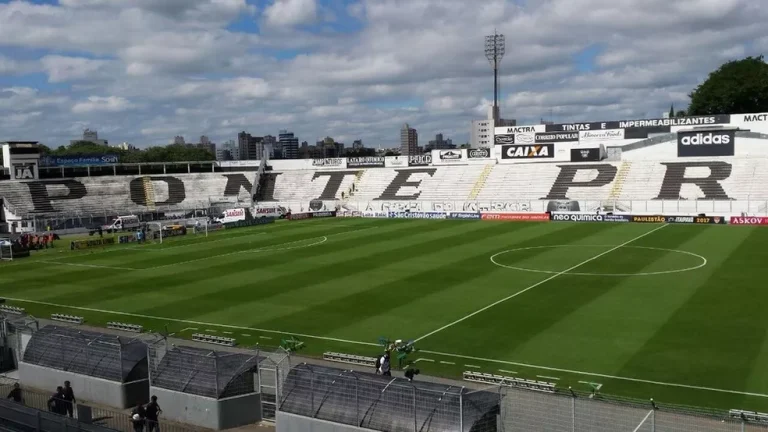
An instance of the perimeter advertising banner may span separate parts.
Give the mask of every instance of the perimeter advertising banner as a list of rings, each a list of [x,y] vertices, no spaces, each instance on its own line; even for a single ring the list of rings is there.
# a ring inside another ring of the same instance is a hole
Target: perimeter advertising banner
[[[741,216],[739,217],[731,217],[729,223],[736,225],[768,225],[768,217]]]
[[[550,221],[550,216],[546,213],[519,213],[481,212],[481,220],[511,221]]]
[[[385,158],[382,156],[373,156],[371,157],[351,157],[347,158],[347,168],[357,168],[380,167],[385,167]]]

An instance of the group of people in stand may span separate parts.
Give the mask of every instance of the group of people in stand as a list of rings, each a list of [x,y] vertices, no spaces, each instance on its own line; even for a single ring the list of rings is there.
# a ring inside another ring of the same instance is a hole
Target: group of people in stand
[[[139,405],[133,409],[130,415],[130,419],[135,432],[144,432],[145,428],[147,432],[159,432],[159,416],[162,411],[157,401],[157,397],[153,395],[151,398],[151,402],[145,405]],[[74,418],[74,406],[77,402],[70,381],[65,381],[64,386],[58,386],[55,393],[48,399],[47,403],[49,411],[53,413]],[[24,400],[21,387],[16,382],[7,396],[7,399],[17,403],[23,404]]]
[[[37,250],[52,248],[54,245],[55,233],[50,232],[39,234],[33,234],[25,233],[19,236],[18,241],[19,245],[24,249]]]

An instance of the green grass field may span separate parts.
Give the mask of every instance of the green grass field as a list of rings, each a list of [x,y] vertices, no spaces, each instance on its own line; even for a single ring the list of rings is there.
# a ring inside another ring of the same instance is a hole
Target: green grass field
[[[424,374],[457,376],[465,369],[555,382],[562,387],[589,390],[589,382],[601,384],[601,393],[698,406],[768,411],[768,292],[762,281],[768,279],[768,230],[749,227],[635,224],[596,224],[407,220],[328,219],[292,222],[171,239],[162,244],[115,246],[101,250],[70,252],[61,243],[57,249],[35,254],[32,258],[0,264],[0,296],[42,318],[54,312],[82,315],[91,325],[117,320],[189,337],[194,331],[236,337],[240,344],[276,345],[285,332],[295,334],[307,344],[306,354],[316,355],[328,350],[375,356],[379,337],[415,339],[420,350],[413,358]]]

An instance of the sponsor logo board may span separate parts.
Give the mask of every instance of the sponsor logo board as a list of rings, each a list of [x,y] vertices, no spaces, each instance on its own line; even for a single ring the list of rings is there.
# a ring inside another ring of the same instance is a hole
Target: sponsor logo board
[[[490,149],[486,148],[480,148],[476,149],[467,149],[467,155],[469,159],[487,159],[491,157],[491,153]]]
[[[360,215],[364,218],[387,218],[389,214],[389,212],[383,211],[363,211]]]
[[[14,163],[12,168],[13,168],[14,179],[19,180],[30,180],[35,179],[35,164],[31,163]]]
[[[678,132],[677,139],[678,157],[725,156],[734,156],[735,130],[716,130],[714,131],[700,131]]]
[[[603,214],[585,213],[550,213],[550,217],[552,221],[561,221],[584,222],[604,222],[605,218]]]
[[[535,143],[535,134],[531,133],[520,133],[515,135],[514,143],[519,144],[531,144]]]
[[[246,227],[274,223],[275,218],[269,217],[264,217],[262,218],[250,219],[233,222],[224,224],[224,227],[227,229]]]
[[[560,132],[583,131],[597,130],[620,129],[643,128],[659,128],[681,126],[702,126],[731,123],[731,115],[722,115],[690,117],[684,117],[660,119],[626,120],[618,121],[581,123],[557,124],[546,125],[546,132]]]
[[[347,160],[347,167],[350,168],[377,167],[385,167],[385,161],[384,157],[372,156],[374,157],[349,157]]]
[[[299,220],[308,219],[312,218],[313,214],[311,213],[292,213],[286,217],[290,220]]]
[[[460,162],[462,159],[462,150],[439,150],[439,157],[440,161],[445,162]]]
[[[312,218],[323,218],[336,217],[337,213],[336,211],[318,211],[320,212],[315,212],[312,214]]]
[[[747,114],[743,115],[743,122],[764,122],[768,121],[768,114],[766,113],[761,113],[757,114]]]
[[[76,240],[70,242],[70,246],[71,250],[75,250],[92,248],[102,246],[115,245],[115,237],[108,237],[104,238],[85,240]]]
[[[624,140],[624,129],[607,129],[605,130],[598,130],[594,131],[590,130],[584,131],[579,132],[579,140]]]
[[[726,220],[724,217],[714,216],[709,217],[705,216],[666,216],[666,222],[669,223],[701,224],[725,224]]]
[[[737,217],[731,217],[729,223],[736,225],[768,225],[768,217],[743,216]]]
[[[442,212],[388,212],[388,218],[393,218],[416,219],[446,219],[447,217],[446,213]]]
[[[515,134],[503,134],[499,135],[495,135],[494,138],[494,142],[496,145],[513,144],[515,143]]]
[[[535,142],[544,142],[548,143],[559,142],[571,142],[579,140],[579,132],[547,132],[543,133],[535,133]]]
[[[425,154],[421,155],[413,155],[408,157],[408,166],[424,166],[431,165],[432,161],[432,156],[429,154]]]
[[[229,209],[224,211],[224,216],[227,217],[238,217],[245,216],[245,210],[242,208],[238,208],[236,209]],[[257,211],[258,213],[258,208]]]
[[[521,159],[544,158],[554,158],[555,149],[554,148],[554,144],[548,143],[550,144],[524,145],[503,145],[501,155],[502,159]]]
[[[403,167],[408,166],[408,158],[405,156],[389,156],[385,158],[385,167]]]
[[[654,215],[652,216],[631,216],[631,222],[640,223],[665,223],[666,219],[664,216]]]
[[[549,215],[545,213],[512,213],[490,212],[484,212],[480,214],[482,220],[511,221],[549,221]]]
[[[481,219],[481,214],[477,212],[449,212],[447,215],[447,219]]]
[[[600,148],[571,148],[571,161],[575,162],[600,161]]]
[[[325,158],[321,159],[312,159],[312,166],[327,167],[339,167],[343,166],[344,160],[341,158]]]

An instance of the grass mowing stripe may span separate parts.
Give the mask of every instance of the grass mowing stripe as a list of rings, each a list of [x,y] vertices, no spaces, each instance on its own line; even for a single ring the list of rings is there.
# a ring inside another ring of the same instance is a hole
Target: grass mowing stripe
[[[95,286],[77,296],[89,305],[110,300],[124,299],[129,308],[144,303],[142,294],[155,291],[157,287],[162,287],[165,292],[171,291],[176,287],[185,287],[184,298],[189,300],[189,307],[201,307],[196,299],[200,298],[214,302],[222,297],[213,293],[224,294],[235,291],[239,301],[252,297],[254,286],[270,283],[274,285],[290,283],[290,272],[295,272],[294,267],[277,277],[261,280],[253,277],[249,278],[249,274],[258,275],[259,271],[274,266],[285,266],[288,262],[309,258],[318,254],[317,248],[308,248],[288,251],[282,251],[259,255],[257,261],[246,255],[235,256],[225,261],[217,260],[212,261],[213,265],[203,265],[191,270],[158,275],[157,272],[136,272],[135,277],[129,280],[122,280],[115,284]],[[391,241],[392,239],[381,234],[387,230],[377,229],[364,232],[359,235],[344,236],[333,240],[333,247],[341,251],[368,248],[377,241]],[[440,226],[436,224],[410,224],[394,223],[393,227],[406,235],[416,233],[427,233],[439,230]],[[246,280],[235,288],[225,285],[212,285],[205,282],[218,277]],[[55,303],[67,303],[72,301],[66,293],[54,298],[43,299]],[[160,311],[150,315],[164,315],[169,305],[156,304],[154,308]],[[319,273],[324,273],[324,269],[319,269]],[[218,289],[211,292],[211,288]]]
[[[477,318],[470,324],[458,326],[433,342],[439,343],[449,336],[464,331],[470,326],[481,334],[487,333],[479,329],[505,318],[505,323],[518,331],[484,353],[488,357],[511,359],[535,363],[548,363],[554,366],[577,368],[587,368],[613,374],[645,344],[665,321],[664,305],[654,308],[656,296],[650,295],[639,300],[635,296],[636,292],[656,286],[661,277],[601,277],[601,273],[619,272],[627,274],[643,273],[647,269],[680,258],[675,254],[668,256],[668,252],[638,250],[629,246],[617,250],[601,259],[592,261],[575,272],[591,274],[587,276],[566,275],[522,299],[501,305]],[[661,235],[654,236],[661,246],[676,248],[698,234],[670,228]],[[556,250],[565,255],[573,255],[581,261],[596,251],[590,248],[577,252],[573,247]],[[549,255],[547,261],[558,262],[560,257]],[[614,235],[607,231],[599,237],[609,239]],[[558,269],[571,265],[573,261],[564,262]],[[551,356],[556,345],[557,356]],[[489,342],[488,338],[480,336],[479,339]],[[597,352],[601,355],[584,355]],[[457,350],[468,354],[473,352]]]
[[[435,256],[445,252],[452,258],[439,260],[439,265],[430,265],[430,256],[426,254],[414,255],[417,270],[413,273],[382,284],[372,283],[364,289],[341,298],[330,299],[324,303],[313,305],[311,309],[273,319],[269,324],[259,322],[260,326],[271,327],[295,323],[297,331],[306,331],[302,326],[310,325],[314,320],[301,319],[301,315],[310,315],[318,314],[317,319],[324,323],[324,327],[333,330],[346,327],[366,329],[365,323],[375,322],[399,334],[407,332],[417,333],[428,330],[430,323],[391,313],[396,309],[444,292],[458,285],[485,276],[485,272],[477,270],[483,268],[489,255],[501,246],[492,241],[505,241],[504,234],[517,233],[528,225],[508,224],[501,226],[491,224],[480,230],[466,232],[463,236],[454,238],[449,244],[455,245],[453,249],[444,249],[430,252]],[[533,237],[529,242],[540,242],[572,235],[583,237],[591,235],[600,228],[595,225],[583,225],[558,226],[558,231],[548,231],[546,235]],[[364,337],[364,334],[355,333],[355,337]]]
[[[159,317],[127,312],[111,311],[79,306],[72,306],[52,303],[48,302],[5,297],[9,301],[34,304],[72,309],[107,314],[140,318],[161,321],[175,322],[180,323],[240,330],[250,330],[265,333],[286,335],[339,342],[349,344],[373,346],[381,346],[376,343],[368,343],[314,335],[286,332],[274,330],[224,324],[209,323],[197,321],[166,317]]]
[[[712,275],[699,281],[695,291],[676,311],[636,355],[628,361],[621,372],[634,371],[646,372],[657,368],[659,364],[678,365],[657,372],[662,378],[682,375],[691,380],[707,377],[714,378],[720,386],[735,383],[748,388],[760,382],[750,381],[752,372],[757,368],[764,368],[763,364],[755,364],[765,339],[768,326],[765,319],[768,302],[763,285],[754,283],[768,278],[764,254],[754,252],[764,249],[768,236],[765,230],[756,229],[735,245],[727,256],[710,269]],[[703,232],[709,237],[708,244],[719,243],[725,252],[729,241],[734,241],[732,232],[711,230]],[[729,301],[735,288],[740,294],[736,302]],[[712,351],[711,345],[717,340],[720,350]],[[718,240],[717,236],[727,237]],[[744,268],[752,269],[745,273]]]
[[[446,357],[509,365],[579,375],[649,384],[713,392],[768,398],[768,394],[741,391],[665,382],[628,377],[559,368],[509,361],[427,350],[420,350],[420,353]],[[164,321],[241,330],[250,330],[259,331],[264,333],[290,335],[314,339],[338,342],[348,344],[380,347],[378,343],[372,343],[339,339],[329,337],[285,332],[267,329],[261,329],[223,324],[208,323],[174,318],[148,316],[139,314],[115,311],[110,311],[83,307],[49,303],[40,301],[5,297],[11,302],[26,303],[102,313],[120,316],[129,316],[151,320]]]
[[[661,386],[683,388],[688,389],[730,394],[768,398],[768,394],[759,393],[717,388],[659,381],[630,377],[598,373],[539,365],[503,360],[478,357],[437,351],[425,350],[419,350],[420,353],[425,354],[485,362],[510,365],[529,368],[586,376],[596,377],[624,381],[657,385]]]
[[[401,239],[406,236],[404,232],[396,238],[383,236],[374,239],[389,248],[381,252],[375,241],[361,243],[359,239],[352,239],[348,244],[350,248],[339,248],[339,244],[325,244],[325,248],[333,248],[334,263],[320,262],[312,267],[310,258],[304,271],[282,274],[263,280],[249,282],[186,298],[173,305],[173,309],[187,317],[214,313],[218,310],[223,312],[247,299],[255,305],[279,295],[283,295],[310,285],[329,282],[344,276],[366,273],[374,269],[409,260],[412,256],[436,250],[444,243],[464,235],[468,232],[484,228],[470,223],[459,226],[433,221],[430,225],[418,225],[417,233],[409,237],[413,243],[404,243]],[[165,306],[141,311],[151,315],[163,310]],[[455,230],[460,232],[453,235],[440,235]],[[306,315],[302,322],[309,321]],[[416,242],[420,237],[425,240]],[[311,251],[306,256],[311,257]],[[350,259],[351,255],[357,258]]]
[[[613,248],[592,257],[563,271],[546,278],[526,288],[482,308],[454,321],[420,337],[415,340],[417,342],[453,326],[489,309],[507,301],[517,296],[533,289],[582,266],[624,246],[649,235],[667,226],[668,225],[664,224],[628,241],[621,244]]]

